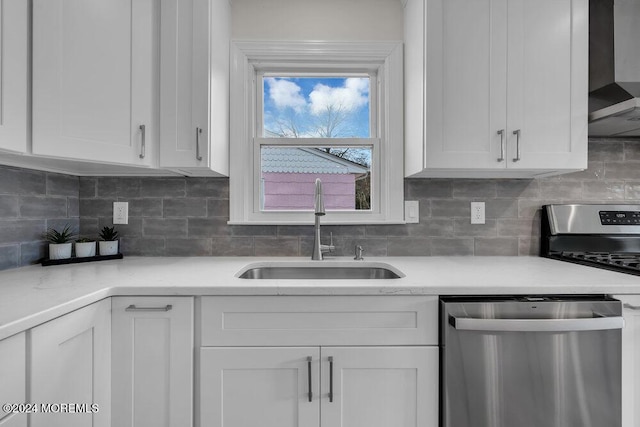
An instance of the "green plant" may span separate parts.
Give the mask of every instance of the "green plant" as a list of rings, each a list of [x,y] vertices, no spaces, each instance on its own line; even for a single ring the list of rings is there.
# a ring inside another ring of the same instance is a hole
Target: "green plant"
[[[84,238],[80,238],[76,240],[76,243],[88,243],[96,241],[94,239]]]
[[[75,235],[71,229],[71,227],[68,223],[61,232],[51,228],[46,232],[44,236],[46,241],[53,244],[62,244],[71,242]]]
[[[115,227],[110,227],[104,226],[101,231],[99,235],[102,240],[107,241],[113,241],[117,240],[118,233],[115,229]]]

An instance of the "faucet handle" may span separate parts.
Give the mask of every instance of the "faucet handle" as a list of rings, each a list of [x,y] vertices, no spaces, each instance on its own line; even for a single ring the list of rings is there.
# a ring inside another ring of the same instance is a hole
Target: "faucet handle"
[[[354,260],[363,260],[363,256],[362,256],[364,251],[363,247],[360,245],[356,245],[354,249],[355,249],[355,253]]]

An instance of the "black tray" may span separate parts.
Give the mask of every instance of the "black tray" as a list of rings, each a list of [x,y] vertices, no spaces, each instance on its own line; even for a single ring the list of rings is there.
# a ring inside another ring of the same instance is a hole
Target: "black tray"
[[[42,266],[46,266],[59,265],[81,263],[99,261],[103,261],[123,258],[123,254],[119,253],[112,255],[100,255],[89,257],[74,257],[66,259],[50,260],[52,259],[43,259],[41,262]]]

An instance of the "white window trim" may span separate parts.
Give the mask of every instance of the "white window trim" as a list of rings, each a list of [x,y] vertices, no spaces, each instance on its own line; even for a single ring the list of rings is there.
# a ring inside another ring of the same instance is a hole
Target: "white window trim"
[[[256,64],[278,64],[289,67],[298,67],[310,64],[330,63],[332,69],[344,65],[347,70],[355,64],[370,68],[375,66],[380,84],[379,98],[380,118],[378,138],[374,143],[378,145],[377,154],[371,162],[379,162],[379,169],[372,172],[379,187],[376,191],[376,202],[370,211],[328,211],[322,221],[326,224],[404,224],[404,194],[403,145],[404,140],[403,117],[403,59],[401,42],[362,43],[358,42],[301,42],[233,41],[231,46],[230,151],[230,224],[313,224],[313,212],[277,211],[261,211],[253,190],[256,182],[254,162],[260,160],[255,151],[256,113],[255,109],[256,95]],[[330,141],[322,138],[322,145],[340,145],[340,140]]]

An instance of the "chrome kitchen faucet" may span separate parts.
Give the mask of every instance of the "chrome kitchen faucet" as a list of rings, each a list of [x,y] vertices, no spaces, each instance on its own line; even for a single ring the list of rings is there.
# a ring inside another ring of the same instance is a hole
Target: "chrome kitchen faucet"
[[[324,207],[323,198],[322,185],[321,181],[318,177],[315,182],[315,198],[314,202],[315,220],[315,227],[313,251],[311,258],[313,260],[322,260],[324,252],[332,252],[336,249],[333,244],[332,233],[330,235],[330,245],[325,245],[321,244],[321,236],[320,217],[326,215]]]

